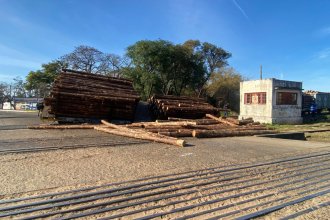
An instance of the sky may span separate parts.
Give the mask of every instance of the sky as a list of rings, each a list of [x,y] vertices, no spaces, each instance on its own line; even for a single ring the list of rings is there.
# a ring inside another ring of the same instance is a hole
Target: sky
[[[86,45],[94,47],[103,52],[124,55],[127,47],[140,40],[154,40],[161,39],[170,41],[174,43],[182,43],[190,39],[195,39],[212,43],[232,53],[232,57],[228,61],[229,65],[245,77],[252,80],[259,78],[259,67],[263,65],[263,78],[275,78],[302,82],[305,90],[314,90],[330,92],[330,1],[326,0],[93,0],[0,0],[0,81],[10,82],[17,76],[24,79],[28,73],[41,68],[41,64],[50,62],[72,51],[79,45]]]

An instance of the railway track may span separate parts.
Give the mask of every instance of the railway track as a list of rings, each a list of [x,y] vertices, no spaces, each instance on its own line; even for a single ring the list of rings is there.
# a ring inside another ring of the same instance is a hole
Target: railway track
[[[16,130],[23,129],[27,129],[27,126],[25,125],[2,125],[1,127],[0,125],[0,130]]]
[[[72,137],[50,138],[44,139],[46,138],[35,138],[21,139],[5,140],[1,142],[0,150],[0,154],[11,153],[18,153],[31,152],[64,149],[80,148],[99,147],[106,147],[117,146],[132,145],[148,143],[150,142],[139,140],[130,139],[120,140],[112,140],[107,137],[103,136],[94,136],[76,137]]]
[[[183,219],[189,218],[196,219],[209,219],[230,218],[245,219],[259,217],[305,201],[330,195],[330,152],[326,151],[318,153],[253,164],[245,164],[237,166],[221,167],[199,170],[176,174],[172,174],[146,178],[125,182],[82,188],[59,192],[51,192],[26,196],[22,195],[0,200],[0,217],[12,217],[16,219],[54,218],[59,219],[91,218],[110,219],[122,218],[127,219],[146,219],[163,218],[168,219],[172,218]],[[282,216],[283,220],[297,212],[286,213],[287,216]],[[324,201],[323,207],[329,206],[330,201]],[[301,214],[308,213],[308,209],[300,210]]]

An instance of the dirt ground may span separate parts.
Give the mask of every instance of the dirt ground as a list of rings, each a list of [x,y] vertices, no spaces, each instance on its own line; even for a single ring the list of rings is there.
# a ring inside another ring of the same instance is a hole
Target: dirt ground
[[[187,138],[188,147],[180,148],[164,144],[141,141],[137,141],[133,139],[100,133],[93,130],[39,130],[18,129],[14,130],[1,130],[0,135],[1,144],[0,149],[28,147],[67,146],[80,146],[75,149],[7,154],[0,154],[0,194],[9,194],[58,187],[70,187],[78,185],[99,184],[107,182],[115,182],[148,176],[214,167],[258,161],[315,151],[321,151],[330,148],[330,144],[324,143],[277,139],[272,139],[257,137],[245,137],[202,139]],[[22,118],[13,118],[5,117],[2,112],[1,125],[21,125]],[[9,113],[12,115],[24,117],[28,114],[27,124],[36,124],[40,123],[34,115],[34,121],[31,113]],[[112,142],[116,144],[108,147],[97,147],[97,143],[103,144]],[[95,147],[81,148],[81,146],[90,144],[91,142],[96,143]]]
[[[190,146],[183,148],[175,147],[169,145],[142,141],[100,133],[93,130],[31,130],[13,126],[23,126],[27,124],[40,124],[35,113],[16,113],[0,112],[0,150],[30,148],[71,146],[72,149],[45,150],[35,152],[13,153],[0,153],[0,195],[6,196],[18,193],[26,193],[36,191],[45,191],[49,190],[60,191],[87,186],[91,186],[165,174],[170,174],[207,168],[241,164],[299,155],[315,152],[321,152],[330,150],[330,143],[323,142],[302,141],[257,137],[242,137],[203,139],[185,138]],[[84,148],[82,147],[92,143],[96,145]],[[26,120],[24,120],[25,114],[29,114]],[[113,143],[107,147],[107,143]]]

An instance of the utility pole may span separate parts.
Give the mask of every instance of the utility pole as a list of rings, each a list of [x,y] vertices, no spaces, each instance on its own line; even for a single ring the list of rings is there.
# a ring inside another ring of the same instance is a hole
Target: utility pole
[[[260,80],[262,80],[262,65],[260,65]]]

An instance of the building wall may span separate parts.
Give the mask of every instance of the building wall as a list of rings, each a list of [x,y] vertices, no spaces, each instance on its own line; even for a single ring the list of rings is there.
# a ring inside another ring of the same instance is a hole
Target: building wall
[[[240,119],[252,117],[255,121],[258,121],[264,123],[271,123],[272,121],[272,90],[273,88],[271,79],[266,79],[262,80],[257,80],[241,82],[240,85],[240,115],[239,117]],[[266,92],[266,104],[244,104],[244,94],[247,93],[254,93],[257,92]]]
[[[279,124],[298,124],[302,123],[302,119],[301,115],[302,109],[302,94],[301,90],[292,90],[283,89],[279,90],[275,90],[273,94],[274,95],[273,102],[272,119],[272,123]],[[276,105],[276,97],[279,92],[294,92],[298,94],[297,101],[297,105]]]
[[[6,110],[13,110],[13,108],[10,102],[4,102],[3,105],[3,109]]]
[[[257,80],[241,82],[240,87],[240,119],[251,117],[256,121],[263,123],[293,124],[297,124],[302,123],[301,113],[302,109],[302,91],[301,93],[302,86],[302,82],[296,82],[273,79],[264,79],[262,80]],[[297,105],[277,105],[276,101],[278,92],[292,92],[297,93]],[[244,104],[244,93],[254,93],[256,92],[266,92],[266,104]]]

